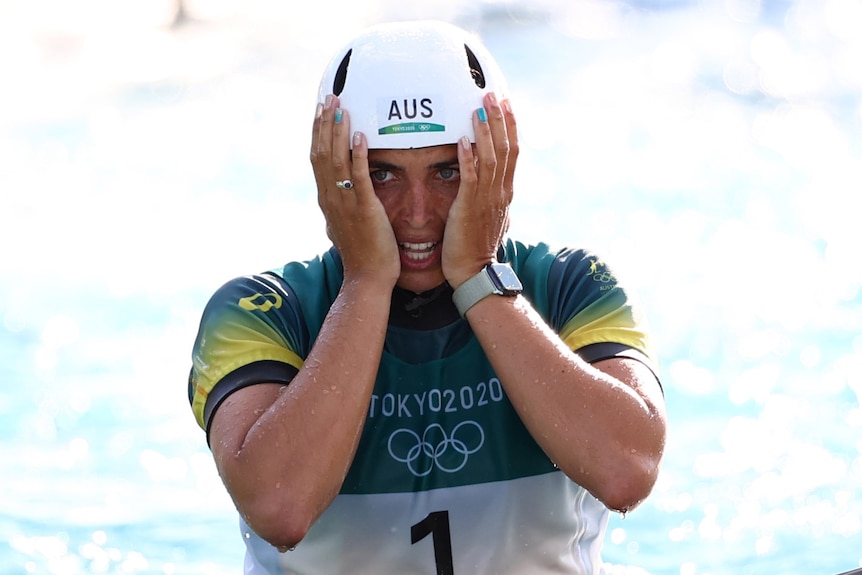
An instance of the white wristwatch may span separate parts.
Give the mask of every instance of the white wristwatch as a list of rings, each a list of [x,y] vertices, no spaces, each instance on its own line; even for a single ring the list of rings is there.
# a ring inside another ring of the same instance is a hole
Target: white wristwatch
[[[505,263],[489,263],[482,270],[455,289],[452,297],[457,309],[462,317],[474,305],[486,297],[493,295],[507,296],[511,297],[520,294],[523,290],[523,286],[511,266]]]

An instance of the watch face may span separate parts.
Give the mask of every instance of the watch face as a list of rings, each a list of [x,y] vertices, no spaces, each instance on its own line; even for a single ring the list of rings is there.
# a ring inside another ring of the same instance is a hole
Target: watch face
[[[509,265],[497,263],[490,266],[490,270],[492,278],[499,289],[505,294],[516,294],[522,292],[523,287],[518,277]]]

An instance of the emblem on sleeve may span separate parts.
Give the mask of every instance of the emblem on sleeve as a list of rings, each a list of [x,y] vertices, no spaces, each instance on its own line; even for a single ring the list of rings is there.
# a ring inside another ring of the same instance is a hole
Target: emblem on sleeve
[[[280,295],[274,292],[270,292],[265,294],[258,293],[247,297],[242,298],[238,301],[238,305],[243,309],[250,311],[258,310],[265,313],[273,308],[278,309],[282,306],[282,299]]]
[[[592,259],[590,262],[590,268],[586,275],[592,277],[593,281],[599,282],[605,284],[616,284],[616,277],[611,272],[607,270],[605,264],[601,260]],[[607,289],[612,286],[606,286],[602,289]]]

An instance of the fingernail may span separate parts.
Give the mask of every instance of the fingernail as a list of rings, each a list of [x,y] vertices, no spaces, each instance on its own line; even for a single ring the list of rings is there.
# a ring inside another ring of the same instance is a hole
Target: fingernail
[[[512,114],[512,108],[510,100],[507,99],[502,102],[502,105],[504,109],[507,114]]]
[[[330,94],[326,96],[325,101],[325,108],[328,109],[330,108],[333,102],[334,98],[335,97],[331,94]]]
[[[468,136],[464,136],[460,138],[459,142],[461,146],[464,150],[471,150],[472,146],[471,140]]]
[[[484,108],[482,107],[477,109],[477,111],[478,117],[481,122],[487,122],[487,114]]]
[[[362,138],[362,133],[358,131],[354,132],[352,140],[353,140],[353,146],[357,146],[361,144]]]
[[[322,114],[323,110],[323,105],[322,103],[318,103],[316,107],[315,118],[320,118]]]
[[[335,123],[339,123],[342,121],[343,113],[342,109],[340,107],[335,110]]]

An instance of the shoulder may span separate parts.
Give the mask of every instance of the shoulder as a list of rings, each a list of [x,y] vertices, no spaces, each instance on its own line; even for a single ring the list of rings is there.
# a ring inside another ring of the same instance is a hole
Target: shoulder
[[[321,291],[316,286],[332,283],[340,284],[342,275],[341,261],[334,249],[308,260],[289,262],[281,266],[259,273],[234,277],[223,284],[211,296],[207,305],[207,309],[226,306],[236,307],[249,311],[268,311],[274,308],[278,309],[284,304],[286,299],[295,299],[299,290]]]
[[[237,389],[259,382],[287,383],[301,365],[310,348],[316,328],[308,319],[316,320],[324,312],[309,306],[309,298],[317,297],[325,302],[327,290],[319,286],[330,281],[327,276],[340,273],[332,255],[326,254],[312,260],[291,263],[271,271],[235,277],[221,285],[210,297],[203,311],[192,352],[192,367],[189,379],[189,397],[200,426],[206,428],[215,409],[225,397]]]
[[[556,313],[561,302],[565,301],[570,305],[579,302],[583,303],[597,296],[599,291],[615,284],[615,277],[609,269],[600,255],[589,249],[564,246],[554,246],[548,243],[527,244],[511,239],[505,243],[500,255],[502,260],[508,262],[512,265],[525,287],[525,293],[540,312],[547,319]]]
[[[599,251],[590,248],[554,247],[544,243],[528,245],[509,240],[506,245],[506,255],[510,256],[525,286],[525,292],[537,310],[573,350],[580,350],[595,344],[602,344],[602,354],[609,348],[606,344],[615,344],[613,356],[626,355],[628,350],[637,350],[637,357],[655,358],[648,332],[647,318],[635,291]]]
[[[213,308],[225,306],[234,306],[249,311],[280,306],[285,286],[280,277],[271,273],[256,274],[240,276],[230,279],[218,288],[211,296],[205,309],[205,313]]]
[[[558,246],[549,243],[541,242],[529,244],[512,239],[508,239],[504,244],[501,251],[501,259],[512,264],[515,269],[527,273],[534,273],[541,270],[551,272],[552,267],[559,269],[553,271],[582,269],[587,270],[598,262],[603,263],[602,257],[590,249],[582,247]]]
[[[203,310],[196,347],[202,349],[215,345],[219,342],[252,339],[284,346],[301,355],[307,353],[316,330],[315,322],[321,321],[341,282],[341,263],[333,250],[310,260],[293,262],[271,270],[255,274],[234,277],[215,290]]]
[[[607,260],[601,252],[589,247],[556,246],[543,242],[528,244],[509,239],[504,245],[501,251],[502,259],[511,263],[517,272],[527,276],[542,275],[552,289],[563,289],[565,285],[571,288],[577,286],[588,291],[595,289],[599,291],[607,291],[611,288],[619,286],[624,287],[617,267]]]

